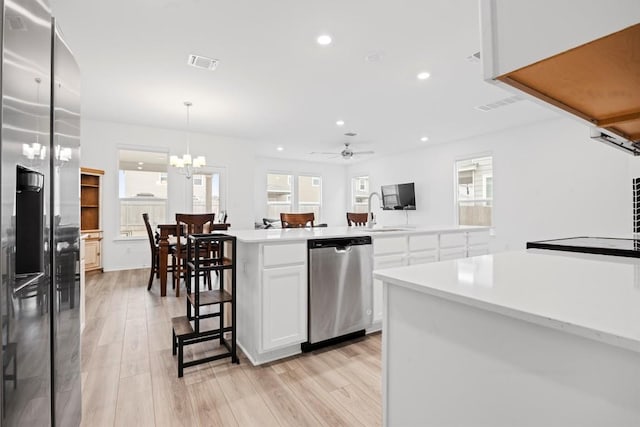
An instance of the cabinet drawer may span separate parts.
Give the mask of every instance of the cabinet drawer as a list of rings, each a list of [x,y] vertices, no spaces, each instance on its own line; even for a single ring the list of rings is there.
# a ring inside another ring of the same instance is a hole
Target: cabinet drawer
[[[410,252],[417,251],[429,250],[433,249],[437,249],[437,234],[431,234],[429,235],[413,235],[409,237],[409,248]]]
[[[466,237],[466,233],[462,232],[463,233],[452,233],[442,234],[440,237],[440,248],[465,247],[467,238]]]
[[[397,254],[399,255],[382,256],[378,257],[378,256],[374,257],[374,270],[389,268],[400,267],[404,265],[405,258],[404,254]]]
[[[484,245],[488,245],[490,238],[489,232],[487,229],[486,231],[468,232],[468,246]]]
[[[101,239],[102,237],[102,232],[96,231],[93,232],[83,233],[82,234],[86,235],[86,239],[88,240],[92,240]]]
[[[443,261],[446,260],[451,260],[465,258],[466,256],[466,248],[451,248],[447,249],[441,249],[439,252],[439,260]]]
[[[437,251],[435,250],[430,250],[428,251],[424,251],[412,252],[409,258],[409,265],[425,264],[426,263],[435,262],[438,260]]]
[[[306,243],[296,243],[292,244],[280,244],[264,245],[263,250],[263,267],[270,267],[283,265],[300,264],[306,262],[307,252]]]
[[[374,255],[394,254],[406,252],[406,236],[397,237],[381,238],[375,237],[373,240],[374,251]]]
[[[470,257],[489,254],[490,253],[488,245],[475,245],[477,246],[472,246],[468,248],[468,256]]]

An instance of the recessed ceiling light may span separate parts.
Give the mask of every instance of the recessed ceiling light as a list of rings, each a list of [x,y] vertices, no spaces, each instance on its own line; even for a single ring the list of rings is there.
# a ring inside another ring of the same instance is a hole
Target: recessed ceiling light
[[[324,46],[328,45],[332,43],[332,39],[330,35],[325,34],[317,37],[317,43],[320,45]]]
[[[137,167],[138,170],[142,170],[143,168],[140,166]]]
[[[346,123],[342,120],[338,120],[337,122],[336,120],[336,125],[338,126],[342,126]]]
[[[425,80],[429,78],[430,77],[430,73],[428,72],[420,72],[417,76],[418,79],[421,80]]]
[[[138,165],[142,166],[144,163],[145,162],[138,162]]]
[[[281,146],[277,146],[277,151],[283,151],[284,149],[285,148]]]
[[[427,142],[429,139],[428,137],[424,136],[419,139],[423,142]]]

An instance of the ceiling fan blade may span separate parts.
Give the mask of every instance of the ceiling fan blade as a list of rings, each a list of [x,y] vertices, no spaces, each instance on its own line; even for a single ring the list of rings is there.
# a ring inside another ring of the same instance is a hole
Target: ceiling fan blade
[[[370,150],[368,151],[363,151],[353,152],[354,155],[369,154],[374,154],[375,152]]]
[[[338,153],[332,152],[312,152],[309,154],[314,155],[318,154],[325,155],[335,155]]]

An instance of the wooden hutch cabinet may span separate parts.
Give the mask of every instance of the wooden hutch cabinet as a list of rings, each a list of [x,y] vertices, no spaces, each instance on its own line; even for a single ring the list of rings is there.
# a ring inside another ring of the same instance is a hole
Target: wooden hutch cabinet
[[[102,221],[102,178],[104,171],[96,169],[85,168],[81,168],[81,198],[80,202],[81,210],[81,233],[86,235],[84,259],[85,263],[85,271],[102,270],[102,240],[103,234],[101,225]]]

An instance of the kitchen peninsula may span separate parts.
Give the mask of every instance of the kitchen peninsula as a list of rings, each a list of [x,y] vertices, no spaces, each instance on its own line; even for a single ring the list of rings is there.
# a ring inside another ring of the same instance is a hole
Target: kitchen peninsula
[[[255,366],[260,364],[301,353],[300,345],[308,339],[308,271],[307,241],[314,239],[329,239],[362,236],[371,236],[373,245],[373,264],[376,269],[426,263],[440,260],[461,258],[489,253],[489,227],[450,227],[387,228],[341,227],[321,227],[297,229],[231,230],[226,232],[237,237],[238,276],[237,299],[238,345]],[[372,323],[367,329],[368,333],[380,329],[382,318],[382,281],[373,280]]]
[[[640,259],[531,249],[425,265],[403,267],[374,272],[374,277],[384,281],[383,389],[383,425],[566,426],[637,426],[640,422],[640,280]]]

